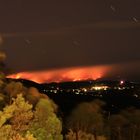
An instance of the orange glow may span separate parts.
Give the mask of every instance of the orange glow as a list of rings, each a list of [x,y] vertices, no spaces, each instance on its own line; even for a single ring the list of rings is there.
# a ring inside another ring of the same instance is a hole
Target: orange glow
[[[67,68],[54,70],[38,71],[22,72],[15,74],[13,74],[6,77],[11,78],[17,79],[21,78],[24,79],[31,80],[38,83],[53,82],[73,81],[85,80],[89,79],[94,80],[101,78],[102,78],[110,71],[111,67],[110,66],[106,66],[102,65],[104,66],[87,67],[83,67]]]
[[[20,73],[15,75],[15,79],[20,79],[22,77]]]

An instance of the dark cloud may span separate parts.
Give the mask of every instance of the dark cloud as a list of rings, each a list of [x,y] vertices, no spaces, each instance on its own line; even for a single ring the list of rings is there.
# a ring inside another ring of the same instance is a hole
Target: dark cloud
[[[71,26],[63,27],[49,31],[45,31],[35,32],[37,31],[31,32],[13,32],[5,33],[1,33],[1,38],[3,37],[7,38],[12,37],[24,37],[24,36],[28,37],[35,36],[33,37],[38,36],[38,37],[41,36],[53,35],[64,34],[74,32],[76,32],[86,30],[119,30],[123,29],[121,30],[128,29],[138,29],[139,31],[140,27],[140,22],[136,21],[138,22],[130,21],[114,21],[116,22],[110,21],[105,21],[107,22],[103,21],[105,22],[99,22],[84,24],[80,24],[75,26]]]
[[[116,24],[110,23],[108,24],[97,24],[98,28],[95,26],[83,25],[85,26],[77,27],[66,28],[59,30],[45,33],[33,34],[35,33],[25,34],[11,34],[5,35],[5,49],[8,53],[8,57],[7,61],[10,67],[14,67],[18,70],[38,69],[54,68],[65,67],[90,65],[105,64],[109,64],[125,62],[140,60],[139,51],[139,44],[140,46],[139,38],[140,32],[139,28],[139,24],[128,23]],[[15,63],[17,57],[20,61]],[[103,29],[98,27],[104,27]],[[27,43],[27,39],[29,43]]]

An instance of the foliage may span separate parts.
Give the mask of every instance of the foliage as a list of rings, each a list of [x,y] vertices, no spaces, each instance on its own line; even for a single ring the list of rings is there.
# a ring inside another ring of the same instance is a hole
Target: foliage
[[[116,114],[118,115],[113,115],[111,116],[109,121],[111,122],[109,122],[110,124],[111,138],[112,140],[116,138],[119,140],[123,139],[122,138],[122,134],[121,134],[123,129],[127,123],[127,119],[123,116],[120,114]]]
[[[22,83],[18,82],[15,82],[13,81],[7,84],[6,85],[4,89],[4,91],[7,96],[7,101],[10,105],[12,101],[12,98],[16,98],[17,96],[17,94],[21,93],[23,97],[24,95],[25,97],[26,92],[26,88],[24,87]]]
[[[16,136],[14,136],[11,138],[9,139],[12,140],[37,140],[37,139],[33,137],[33,136],[30,132],[26,132],[28,133],[24,136],[26,137],[22,137],[20,134],[16,134]]]
[[[37,89],[32,87],[28,89],[24,87],[22,83],[18,82],[14,82],[12,81],[8,83],[6,81],[5,76],[2,71],[4,70],[4,65],[3,61],[4,61],[6,57],[5,53],[4,53],[0,51],[0,104],[0,139],[3,140],[61,140],[63,139],[61,133],[62,127],[61,122],[57,117],[55,113],[56,113],[57,107],[47,96],[40,93],[39,93]]]
[[[75,110],[73,110],[69,118],[68,119],[68,123],[67,121],[68,126],[67,127],[77,133],[81,131],[86,133],[90,133],[93,134],[95,139],[97,139],[97,135],[101,135],[103,131],[103,115],[101,113],[101,106],[105,104],[104,103],[97,101],[92,101],[94,102],[84,103],[79,104]],[[78,133],[77,135],[77,140],[78,140]]]
[[[62,140],[62,134],[61,136],[62,126],[60,120],[58,119],[54,112],[56,110],[53,107],[52,102],[51,102],[48,100],[44,99],[40,99],[36,106],[35,111],[35,115],[34,119],[30,125],[30,130],[38,140]]]
[[[19,94],[16,99],[13,99],[13,103],[10,105],[6,106],[3,110],[4,111],[0,111],[0,133],[1,139],[9,140],[11,138],[15,136],[17,136],[18,133],[23,133],[27,131],[28,129],[28,125],[31,119],[33,118],[32,105],[28,104],[28,102],[25,102],[25,101],[21,94]]]
[[[79,140],[94,140],[94,136],[91,134],[86,134],[85,132],[79,131],[78,132],[78,136]],[[76,133],[74,133],[71,129],[68,134],[66,136],[66,140],[76,140]]]
[[[90,133],[86,133],[80,130],[79,132],[78,130],[78,136],[79,140],[95,140],[94,135]],[[66,136],[66,140],[76,140],[76,133],[71,130],[69,130],[69,132]],[[107,139],[103,136],[97,136],[97,140],[105,140]]]
[[[4,62],[4,61],[6,58],[6,54],[2,51],[0,51],[0,62]]]
[[[0,110],[0,138],[3,140],[36,140],[34,139],[41,140],[61,140],[63,139],[61,134],[62,126],[60,121],[57,117],[55,113],[56,109],[54,103],[48,98],[40,98],[38,102],[34,106],[27,101],[25,99],[22,95],[23,94],[17,94],[17,98],[13,98],[11,103],[10,104],[5,106],[1,112]],[[27,136],[27,132],[30,132],[30,136],[29,133]],[[18,90],[20,89],[19,87]]]
[[[111,139],[112,140],[113,140],[117,138],[117,140],[139,140],[140,138],[140,133],[139,135],[140,127],[140,110],[135,108],[130,108],[126,109],[122,111],[119,114],[113,115],[112,114],[109,120],[110,127]]]

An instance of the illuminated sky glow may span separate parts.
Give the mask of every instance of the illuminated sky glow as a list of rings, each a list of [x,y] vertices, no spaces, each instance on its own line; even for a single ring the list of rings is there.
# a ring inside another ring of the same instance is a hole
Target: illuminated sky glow
[[[48,81],[58,81],[80,79],[88,79],[89,77],[95,79],[101,76],[106,78],[106,69],[92,71],[92,66],[103,66],[107,67],[111,65],[111,69],[107,70],[107,74],[113,78],[117,77],[136,80],[140,79],[140,36],[140,0],[105,0],[107,1],[99,0],[73,0],[69,1],[63,0],[60,1],[56,0],[51,1],[43,0],[36,1],[32,0],[25,1],[25,0],[5,0],[0,2],[0,16],[1,20],[0,33],[0,47],[6,52],[7,56],[5,63],[7,68],[10,69],[7,73],[14,73],[23,72],[14,77],[21,77],[41,82]],[[118,67],[113,67],[116,65],[121,65]],[[37,77],[41,75],[41,79]]]
[[[40,71],[25,72],[21,72],[16,74],[9,75],[8,78],[12,78],[19,79],[19,78],[31,80],[38,83],[53,82],[71,81],[75,81],[91,79],[94,80],[99,79],[103,77],[111,70],[110,66],[97,66],[93,67],[83,67],[69,68],[56,70]]]

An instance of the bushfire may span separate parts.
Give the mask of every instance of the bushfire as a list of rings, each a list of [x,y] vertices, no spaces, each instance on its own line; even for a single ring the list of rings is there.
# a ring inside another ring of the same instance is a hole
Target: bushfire
[[[6,77],[11,78],[20,79],[20,78],[24,79],[31,80],[38,83],[53,82],[73,81],[86,80],[90,79],[92,80],[96,80],[101,78],[105,76],[110,71],[111,67],[109,66],[91,66],[89,67],[79,67],[67,68],[61,69],[49,70],[37,71],[21,72],[14,74],[9,75]]]

